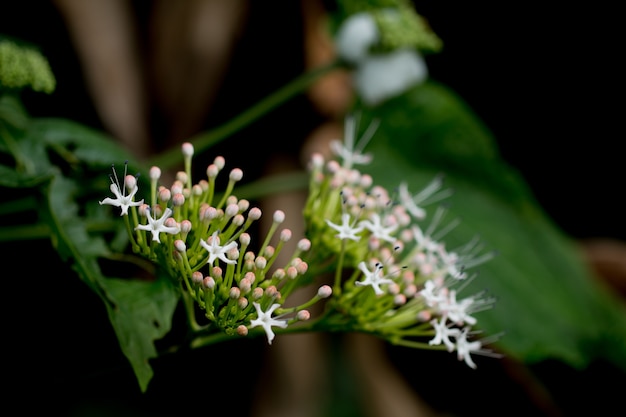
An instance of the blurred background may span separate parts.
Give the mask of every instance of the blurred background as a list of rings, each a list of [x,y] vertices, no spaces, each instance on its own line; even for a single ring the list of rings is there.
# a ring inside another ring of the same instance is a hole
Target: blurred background
[[[325,10],[333,11],[331,1],[223,1],[25,0],[4,5],[0,14],[0,33],[34,43],[49,60],[58,84],[52,96],[25,92],[24,101],[33,116],[68,118],[110,133],[142,159],[225,122],[303,72],[333,56],[320,32]],[[616,6],[601,4],[572,6],[551,2],[482,4],[446,1],[417,1],[416,8],[444,42],[443,52],[426,57],[431,77],[457,91],[493,132],[504,159],[521,172],[549,216],[583,248],[591,263],[616,292],[626,295],[626,223],[624,216],[623,124],[619,102],[618,59],[620,49]],[[24,311],[19,314],[37,324],[39,320],[55,323],[42,330],[55,344],[46,344],[30,330],[18,329],[9,342],[17,344],[15,357],[9,359],[37,371],[20,375],[31,388],[54,394],[50,406],[67,415],[114,415],[154,416],[189,415],[225,402],[230,415],[255,415],[257,381],[272,383],[263,367],[264,340],[237,342],[161,359],[154,364],[155,377],[147,394],[140,394],[99,300],[78,280],[67,279],[47,288],[45,298],[56,305],[48,318]],[[599,412],[616,408],[625,380],[622,372],[599,362],[583,372],[552,361],[526,367],[511,361],[480,361],[479,372],[459,368],[455,359],[435,357],[385,346],[385,355],[420,402],[424,415],[570,415],[592,404]],[[258,178],[268,167],[264,162],[281,155],[291,170],[300,168],[301,147],[318,127],[338,124],[349,100],[344,78],[339,75],[328,83],[339,88],[319,88],[288,103],[210,151],[206,161],[223,154],[229,165],[244,167],[245,181]],[[307,409],[329,407],[336,416],[367,416],[366,404],[353,379],[355,372],[338,352],[330,355],[331,383]],[[54,274],[71,274],[42,241],[41,253]],[[452,374],[459,389],[442,389]],[[331,347],[343,343],[331,337]]]

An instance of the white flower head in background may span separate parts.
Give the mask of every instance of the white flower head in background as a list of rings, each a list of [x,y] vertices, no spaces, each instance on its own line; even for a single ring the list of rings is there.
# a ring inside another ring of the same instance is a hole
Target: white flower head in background
[[[370,105],[375,105],[400,94],[414,86],[423,83],[429,75],[426,64],[420,53],[413,49],[405,48],[387,53],[368,56],[356,69],[354,73],[354,87],[365,102]]]
[[[441,48],[441,41],[432,31],[425,20],[408,4],[402,1],[392,1],[386,7],[374,7],[356,6],[349,2],[342,4],[347,15],[341,22],[335,35],[335,46],[339,58],[352,67],[353,86],[358,95],[367,105],[374,106],[403,93],[411,88],[424,82],[429,75],[423,53],[436,52]]]
[[[361,12],[348,17],[343,23],[337,32],[336,43],[337,52],[342,59],[352,64],[356,64],[360,62],[368,56],[370,47],[380,41],[380,35],[376,23],[372,15],[365,12]]]

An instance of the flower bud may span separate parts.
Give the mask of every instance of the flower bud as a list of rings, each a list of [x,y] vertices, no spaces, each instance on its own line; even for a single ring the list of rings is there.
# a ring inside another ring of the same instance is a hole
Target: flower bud
[[[307,310],[302,310],[298,312],[296,316],[298,320],[302,321],[306,321],[310,319],[310,312]]]
[[[191,277],[192,281],[194,284],[199,285],[203,283],[204,278],[201,272],[200,271],[196,271],[192,273]]]
[[[179,239],[176,239],[174,243],[174,247],[175,247],[177,251],[182,253],[186,252],[186,247],[185,242]]]
[[[150,169],[149,173],[149,177],[152,181],[156,181],[160,179],[161,175],[161,170],[160,168],[156,166],[152,166]]]
[[[285,213],[281,210],[277,210],[274,212],[273,219],[274,223],[279,224],[283,223],[285,219]]]
[[[238,168],[233,168],[235,169],[231,170],[229,177],[231,181],[239,181],[241,180],[243,176],[243,172],[242,170]]]
[[[193,145],[189,142],[184,142],[181,147],[183,156],[188,158],[192,157],[194,153],[194,149]]]
[[[210,276],[208,276],[203,279],[203,286],[208,289],[212,289],[215,287],[216,283],[214,279]]]
[[[330,297],[332,294],[332,288],[328,285],[322,285],[318,290],[317,295],[322,299]]]

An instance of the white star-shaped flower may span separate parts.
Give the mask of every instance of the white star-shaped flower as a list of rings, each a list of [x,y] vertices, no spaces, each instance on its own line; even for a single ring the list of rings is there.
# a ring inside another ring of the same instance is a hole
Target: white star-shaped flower
[[[456,300],[456,290],[451,290],[446,300],[439,307],[440,311],[451,321],[460,324],[466,323],[467,324],[472,325],[476,324],[477,320],[469,314],[474,309],[474,297],[469,297],[459,301]]]
[[[281,305],[277,303],[272,304],[266,312],[263,312],[259,303],[253,301],[253,306],[255,307],[257,314],[257,319],[251,320],[250,325],[250,329],[258,326],[262,326],[267,335],[268,343],[271,345],[273,338],[274,340],[275,335],[271,327],[272,326],[283,328],[287,327],[287,320],[279,320],[271,317],[272,313]]]
[[[446,346],[449,352],[453,351],[455,347],[454,343],[449,339],[449,336],[459,337],[460,331],[458,328],[450,328],[446,322],[446,319],[442,317],[439,322],[435,319],[431,320],[430,324],[431,323],[436,332],[435,337],[429,341],[429,345],[438,345],[443,342]]]
[[[425,281],[424,288],[418,293],[425,299],[428,306],[431,307],[435,307],[447,300],[445,294],[446,292],[444,291],[431,280]]]
[[[385,284],[390,284],[394,281],[381,275],[383,267],[380,263],[376,265],[373,271],[369,271],[365,262],[361,261],[358,266],[365,276],[365,280],[355,282],[355,285],[360,286],[365,286],[369,285],[373,288],[376,295],[384,294],[384,291],[380,287],[380,285]]]
[[[480,354],[483,353],[482,344],[480,341],[475,341],[469,342],[467,339],[469,328],[465,327],[459,334],[456,338],[456,348],[458,360],[464,360],[467,365],[472,369],[476,369],[476,365],[473,361],[470,355],[472,353],[476,353]]]
[[[384,226],[380,217],[377,213],[372,213],[370,217],[372,220],[364,220],[360,222],[360,225],[371,231],[374,237],[383,240],[393,243],[397,240],[390,234],[398,228],[398,224],[393,224],[389,226]]]
[[[236,264],[238,261],[229,259],[226,255],[230,250],[237,247],[237,243],[233,241],[224,246],[220,246],[220,239],[216,230],[211,237],[205,241],[200,239],[200,243],[209,253],[209,257],[206,264],[213,264],[215,259],[219,259],[226,263],[231,264]],[[210,243],[206,242],[210,239]]]
[[[131,187],[129,194],[125,196],[125,186],[121,191],[119,184],[113,181],[113,177],[112,176],[110,188],[111,192],[115,195],[115,199],[108,197],[101,201],[98,201],[100,205],[106,204],[121,208],[121,212],[120,216],[127,215],[128,213],[128,208],[131,206],[139,206],[143,204],[143,199],[139,201],[133,201],[134,197],[138,190],[138,186]]]
[[[353,228],[350,224],[350,216],[347,212],[342,215],[342,224],[340,225],[335,224],[326,218],[326,223],[335,230],[339,232],[336,236],[341,240],[345,239],[349,239],[353,240],[358,241],[361,237],[356,235],[363,230],[363,226],[359,225]]]
[[[165,226],[165,221],[172,215],[172,211],[168,206],[165,210],[162,216],[158,219],[153,219],[148,208],[146,211],[146,215],[148,220],[148,224],[135,226],[135,230],[141,230],[148,231],[152,233],[152,240],[160,243],[160,238],[159,236],[161,232],[165,233],[174,234],[178,233],[180,230],[180,228],[176,226]]]

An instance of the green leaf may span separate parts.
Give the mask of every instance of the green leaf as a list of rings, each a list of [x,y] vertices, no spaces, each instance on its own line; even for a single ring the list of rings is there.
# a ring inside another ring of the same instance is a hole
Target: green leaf
[[[33,119],[29,126],[29,132],[30,136],[37,138],[48,146],[65,149],[72,154],[74,160],[88,165],[92,168],[102,166],[109,167],[113,164],[117,164],[128,161],[138,165],[129,152],[124,149],[114,138],[100,131],[70,120],[59,118],[39,118]]]
[[[153,374],[149,360],[158,356],[154,341],[160,339],[171,330],[173,313],[179,299],[177,290],[171,284],[168,277],[160,276],[157,280],[151,282],[135,280],[126,280],[109,278],[102,282],[111,299],[115,301],[115,305],[108,308],[109,317],[114,329],[123,352],[130,362],[139,383],[142,392],[146,391]]]
[[[33,175],[26,173],[18,172],[14,169],[0,164],[0,186],[12,188],[28,188],[37,186],[43,184],[51,179],[51,173],[42,174],[44,173],[37,173]]]
[[[85,218],[80,217],[75,197],[80,187],[77,183],[65,177],[57,176],[51,182],[47,193],[49,206],[42,214],[51,228],[53,244],[62,258],[71,265],[81,278],[103,301],[123,352],[132,366],[142,391],[146,390],[153,373],[148,361],[158,355],[153,342],[169,332],[174,311],[179,298],[177,291],[160,277],[154,282],[108,278],[104,275],[98,262],[100,258],[110,256],[109,250],[102,235],[89,234]]]
[[[498,299],[494,308],[477,314],[478,326],[490,334],[505,332],[498,344],[505,352],[529,363],[555,357],[575,367],[584,367],[596,358],[608,359],[625,368],[626,315],[624,308],[613,295],[604,289],[586,266],[572,239],[559,230],[538,204],[520,175],[500,158],[494,139],[489,131],[458,96],[444,86],[429,82],[377,108],[363,108],[361,127],[366,128],[369,121],[376,117],[381,123],[368,150],[374,154],[373,164],[364,168],[381,185],[393,189],[404,180],[415,193],[438,173],[444,173],[447,185],[455,191],[450,200],[448,219],[459,218],[462,223],[444,238],[448,248],[455,248],[468,242],[478,234],[487,248],[498,250],[499,256],[476,268],[479,274],[464,291],[465,296],[486,289]]]

